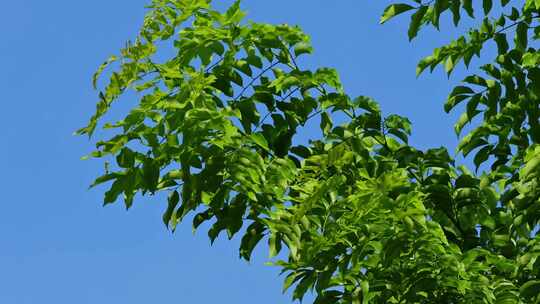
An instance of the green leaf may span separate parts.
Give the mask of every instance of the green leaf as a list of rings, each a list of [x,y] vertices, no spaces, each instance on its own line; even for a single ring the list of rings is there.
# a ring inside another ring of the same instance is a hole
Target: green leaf
[[[461,18],[460,12],[461,8],[460,5],[460,1],[451,1],[450,5],[450,9],[452,13],[453,17],[453,22],[456,27],[458,25]]]
[[[101,176],[94,180],[94,181],[90,186],[89,188],[92,188],[103,183],[113,180],[117,179],[123,175],[125,175],[117,172],[112,172],[114,173],[109,173]]]
[[[263,67],[263,63],[261,57],[258,56],[253,54],[250,54],[246,59],[246,60],[250,65],[260,69],[261,68]]]
[[[445,102],[444,109],[446,113],[448,113],[454,109],[459,103],[471,97],[469,96],[471,95],[456,95],[447,99],[446,104]]]
[[[478,151],[475,156],[473,161],[476,167],[476,169],[477,171],[481,164],[488,160],[488,159],[493,148],[491,145],[487,145]]]
[[[125,182],[126,180],[125,176],[120,176],[122,177],[118,177],[112,185],[110,189],[105,193],[104,201],[104,205],[110,204],[115,202],[120,194],[125,190],[126,186]]]
[[[266,151],[270,151],[270,149],[268,143],[266,139],[262,133],[258,132],[259,133],[254,133],[250,135],[251,140]]]
[[[295,283],[299,280],[303,278],[306,275],[302,272],[291,272],[286,278],[283,285],[282,290],[283,294],[284,293]]]
[[[540,155],[537,155],[524,164],[526,165],[521,169],[520,173],[520,177],[523,179],[527,179],[531,174],[540,172]]]
[[[528,52],[524,54],[522,58],[522,66],[527,68],[531,68],[536,67],[539,65],[540,65],[540,52],[538,52],[532,53]]]
[[[100,75],[101,75],[105,68],[107,68],[109,65],[117,60],[117,57],[115,56],[111,56],[110,58],[106,60],[103,64],[101,64],[95,74],[93,75],[92,80],[92,84],[95,90],[96,88],[97,90],[97,82]]]
[[[455,63],[453,58],[452,56],[448,56],[445,63],[445,70],[448,76],[449,75],[450,75],[452,71],[453,71],[455,67]]]
[[[281,239],[274,233],[272,233],[269,238],[268,242],[269,250],[269,258],[272,258],[278,255],[281,250],[282,246],[281,243]]]
[[[516,48],[523,51],[527,48],[528,42],[528,24],[524,22],[519,22],[516,29],[516,34],[515,38]]]
[[[303,54],[310,54],[313,52],[313,48],[312,47],[309,43],[305,42],[300,42],[294,46],[294,53],[297,57]]]
[[[135,153],[128,148],[123,148],[116,158],[117,162],[118,165],[123,168],[130,168],[134,166],[135,160]]]
[[[491,10],[493,6],[492,0],[483,0],[483,6],[484,14],[487,15],[488,15]]]
[[[380,113],[380,107],[378,103],[374,100],[371,98],[364,96],[360,96],[356,98],[355,98],[353,102],[354,105],[359,108],[367,111],[371,113]]]
[[[409,27],[408,34],[409,40],[413,40],[417,35],[421,25],[424,17],[426,14],[428,10],[428,6],[421,6],[411,17],[411,21]]]
[[[321,118],[320,127],[322,131],[325,136],[329,134],[333,127],[333,123],[332,120],[327,112],[322,112],[321,114]]]
[[[381,25],[390,19],[404,12],[414,9],[414,7],[410,5],[402,3],[398,4],[393,4],[389,6],[385,9],[383,14],[380,20]]]
[[[528,299],[535,297],[537,297],[540,293],[540,280],[531,280],[522,285],[520,289],[520,295],[525,298]]]
[[[263,237],[263,232],[265,231],[265,227],[259,222],[254,222],[247,228],[246,232],[241,241],[240,250],[240,256],[248,261],[251,259],[251,255],[255,247]]]
[[[240,8],[240,1],[238,0],[236,1],[235,1],[233,5],[228,8],[225,14],[226,18],[227,16],[227,21],[231,23],[236,23],[240,22],[245,15],[245,14]]]
[[[467,94],[472,94],[475,92],[470,87],[464,86],[456,86],[453,90],[451,94],[449,95],[452,96]]]
[[[462,114],[456,123],[454,127],[456,135],[460,136],[461,132],[466,124],[471,122],[473,117],[477,115],[481,111],[476,111],[471,115],[466,112],[462,113]]]
[[[157,185],[159,180],[160,170],[159,166],[156,164],[154,160],[148,158],[144,161],[142,170],[143,172],[143,179],[146,189],[153,193],[154,192],[156,191]]]
[[[169,194],[168,199],[168,206],[162,217],[163,222],[167,228],[168,227],[171,220],[172,215],[179,202],[180,199],[178,191],[174,191]]]
[[[297,300],[297,299],[301,301],[306,293],[308,289],[312,287],[316,280],[316,275],[315,277],[314,272],[308,272],[299,282],[295,289],[293,293],[293,300]]]
[[[250,66],[247,61],[243,60],[239,60],[235,62],[235,68],[237,69],[246,75],[250,77],[254,76],[253,75],[252,68],[251,70]]]
[[[313,152],[307,147],[303,146],[299,145],[301,146],[295,146],[291,148],[291,152],[303,158],[309,158],[312,154]]]
[[[505,33],[498,33],[494,35],[494,39],[497,45],[499,55],[500,54],[504,54],[508,52],[509,46],[507,39],[507,37]]]
[[[474,18],[474,12],[472,2],[472,0],[462,0],[463,6],[464,9],[471,18]]]
[[[363,280],[361,283],[362,299],[362,303],[369,303],[370,298],[369,289],[369,283],[367,280]]]

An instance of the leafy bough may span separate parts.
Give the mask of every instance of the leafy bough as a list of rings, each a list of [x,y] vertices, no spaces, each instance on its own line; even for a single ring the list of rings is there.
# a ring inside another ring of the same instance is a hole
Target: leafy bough
[[[115,162],[93,185],[111,183],[104,200],[107,205],[121,198],[129,209],[136,195],[168,192],[168,202],[162,220],[172,230],[191,213],[194,229],[209,221],[208,235],[212,242],[223,232],[230,238],[241,232],[240,256],[248,261],[257,243],[267,242],[271,260],[284,249],[288,259],[274,262],[286,273],[284,289],[293,287],[293,299],[302,299],[310,289],[316,293],[315,303],[525,303],[539,301],[538,258],[540,246],[533,230],[539,221],[538,186],[540,163],[538,116],[539,62],[538,51],[528,45],[531,30],[538,39],[538,1],[526,1],[495,20],[487,17],[494,4],[489,0],[483,0],[485,18],[480,29],[475,29],[420,62],[418,72],[443,64],[449,74],[461,59],[467,64],[488,40],[496,41],[499,53],[495,63],[481,68],[491,79],[476,74],[463,81],[481,88],[478,92],[466,84],[453,89],[445,108],[448,112],[467,100],[467,110],[455,127],[458,134],[476,115],[483,113],[481,124],[463,138],[459,147],[463,154],[473,153],[476,166],[491,161],[491,170],[478,174],[455,164],[444,147],[422,151],[408,145],[411,123],[399,115],[383,116],[376,102],[364,96],[352,98],[345,93],[336,71],[328,68],[309,70],[300,67],[296,58],[313,52],[307,36],[297,27],[246,22],[238,1],[223,13],[212,8],[210,0],[154,0],[137,39],[101,65],[93,80],[97,86],[100,74],[107,71],[109,79],[100,93],[95,115],[79,133],[92,135],[112,104],[130,90],[139,102],[121,121],[103,124],[115,134],[99,142],[91,157],[113,157]],[[418,0],[389,6],[384,13],[381,22],[413,10],[408,38],[413,39],[423,25],[439,27],[439,17],[450,10],[458,26],[462,10],[474,17],[472,1],[437,0],[424,3]],[[317,119],[322,134],[305,145],[296,145],[294,137]],[[174,49],[172,58],[158,61],[160,48]],[[516,37],[512,51],[506,39],[506,31],[515,29]],[[335,112],[347,118],[343,124],[334,124]]]

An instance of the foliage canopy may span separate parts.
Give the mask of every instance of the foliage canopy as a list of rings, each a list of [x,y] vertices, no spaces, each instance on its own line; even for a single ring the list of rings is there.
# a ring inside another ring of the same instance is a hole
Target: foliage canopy
[[[411,14],[408,37],[413,40],[424,26],[439,28],[440,17],[449,14],[458,27],[465,15],[481,22],[466,34],[439,48],[418,63],[417,73],[440,66],[450,74],[461,60],[467,67],[486,45],[494,43],[498,52],[492,62],[482,66],[451,91],[443,109],[463,112],[454,129],[459,136],[468,123],[472,131],[460,137],[459,152],[472,158],[477,170],[456,165],[445,148],[422,150],[409,146],[410,120],[397,115],[384,115],[375,101],[366,96],[347,96],[336,71],[327,67],[311,70],[298,66],[296,58],[313,52],[308,37],[297,27],[246,22],[238,0],[225,13],[212,8],[211,0],[153,0],[139,35],[116,56],[104,62],[94,78],[94,86],[103,70],[112,68],[93,117],[79,133],[91,135],[116,99],[131,90],[141,99],[121,121],[103,124],[117,133],[99,142],[91,157],[114,157],[117,163],[93,184],[111,183],[103,201],[108,205],[122,198],[128,209],[137,194],[170,193],[162,221],[172,230],[191,213],[194,229],[209,221],[208,235],[213,242],[223,231],[229,238],[242,233],[240,256],[248,261],[256,244],[267,241],[271,259],[284,249],[289,258],[275,262],[286,274],[284,288],[294,288],[293,299],[301,299],[310,289],[315,291],[317,303],[540,303],[540,238],[534,233],[540,219],[540,50],[540,0],[430,0],[414,0],[388,6],[381,18],[381,24],[401,14]],[[322,137],[298,146],[292,138],[312,119],[319,121]],[[174,49],[174,56],[159,60],[160,49]],[[334,123],[335,114],[347,117],[345,124]]]

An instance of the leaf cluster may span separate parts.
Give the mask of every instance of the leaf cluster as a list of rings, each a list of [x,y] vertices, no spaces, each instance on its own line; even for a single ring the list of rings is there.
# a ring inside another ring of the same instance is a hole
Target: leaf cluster
[[[454,130],[462,136],[458,149],[463,156],[472,156],[476,170],[457,165],[444,147],[419,151],[407,143],[412,130],[410,120],[397,115],[384,115],[375,101],[366,96],[347,96],[336,71],[329,68],[303,69],[297,59],[313,52],[308,37],[297,27],[246,22],[238,0],[225,13],[212,8],[210,0],[154,0],[137,39],[101,65],[93,80],[96,87],[101,73],[107,73],[108,80],[101,91],[95,114],[79,133],[92,135],[114,103],[131,90],[139,102],[119,121],[102,125],[115,134],[98,142],[91,157],[114,159],[114,164],[93,185],[110,184],[103,203],[110,204],[122,199],[129,209],[137,195],[169,193],[163,216],[164,225],[173,230],[190,214],[194,229],[205,227],[212,243],[222,233],[231,238],[241,234],[240,257],[249,260],[256,245],[266,241],[271,259],[286,254],[286,260],[272,260],[285,274],[284,289],[293,289],[293,298],[301,300],[309,290],[315,292],[317,304],[332,303],[540,303],[540,239],[536,234],[540,218],[540,52],[536,46],[540,35],[540,1],[482,0],[480,18],[473,0],[415,0],[388,6],[381,19],[383,23],[403,13],[412,13],[408,35],[413,40],[424,26],[440,27],[440,18],[448,13],[457,27],[463,16],[482,19],[481,24],[419,62],[417,73],[442,65],[449,75],[461,60],[466,66],[491,41],[497,46],[497,56],[452,90],[443,108],[448,112],[464,108]],[[296,145],[294,138],[312,120],[319,121],[321,136],[304,145]],[[162,61],[159,51],[167,46],[175,51],[173,57]],[[334,123],[335,112],[348,118],[343,124]]]

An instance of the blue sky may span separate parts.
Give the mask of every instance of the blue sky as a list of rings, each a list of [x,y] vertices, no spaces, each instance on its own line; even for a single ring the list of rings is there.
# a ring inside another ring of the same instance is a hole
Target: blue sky
[[[132,210],[126,212],[121,204],[101,208],[103,188],[88,190],[88,185],[102,171],[102,162],[94,160],[81,161],[80,157],[92,150],[92,140],[72,135],[75,130],[84,125],[95,107],[96,93],[91,87],[91,77],[96,67],[134,36],[142,20],[146,0],[122,0],[66,1],[19,0],[3,2],[0,23],[0,48],[2,105],[0,162],[2,169],[0,184],[3,191],[0,207],[0,303],[80,303],[158,303],[162,301],[184,303],[289,303],[289,295],[283,295],[277,269],[264,265],[266,253],[261,247],[250,264],[238,259],[238,239],[231,242],[220,239],[211,247],[203,231],[194,236],[189,225],[184,225],[173,235],[166,231],[161,221],[161,213],[165,206],[165,200],[146,198],[138,200]],[[377,99],[385,112],[408,116],[414,122],[412,144],[424,148],[445,145],[453,149],[457,143],[452,127],[456,115],[446,115],[442,109],[444,99],[463,71],[448,80],[441,71],[415,78],[415,63],[433,48],[449,41],[455,31],[443,24],[444,34],[427,31],[411,44],[406,39],[406,17],[380,26],[377,20],[388,1],[246,0],[242,6],[249,11],[249,18],[259,22],[299,24],[312,38],[316,53],[304,63],[309,66],[330,66],[338,69],[347,90],[352,95],[368,95]]]

